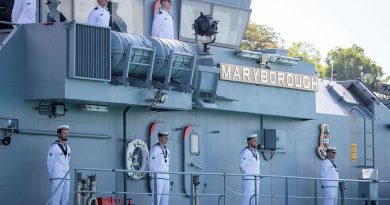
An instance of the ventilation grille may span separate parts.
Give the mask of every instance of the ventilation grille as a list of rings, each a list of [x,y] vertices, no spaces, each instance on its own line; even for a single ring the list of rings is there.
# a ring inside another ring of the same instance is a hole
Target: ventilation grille
[[[106,81],[111,81],[111,59],[110,30],[109,28],[97,27],[87,25],[79,24],[75,24],[75,27],[71,33],[73,33],[74,37],[70,36],[70,51],[75,53],[70,55],[74,62],[69,63],[72,65],[69,73],[71,78],[76,78],[93,80]]]

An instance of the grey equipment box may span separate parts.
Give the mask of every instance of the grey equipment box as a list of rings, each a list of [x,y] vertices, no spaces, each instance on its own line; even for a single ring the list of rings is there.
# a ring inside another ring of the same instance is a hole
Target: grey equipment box
[[[276,148],[276,141],[277,137],[276,133],[276,129],[264,129],[264,140],[263,138],[264,145],[264,149],[267,150],[275,150]]]
[[[359,182],[358,187],[358,194],[359,198],[368,198],[368,201],[377,201],[378,199],[378,183],[369,182],[371,183],[365,182]],[[362,178],[366,180],[378,180],[378,170],[376,169],[362,169]]]

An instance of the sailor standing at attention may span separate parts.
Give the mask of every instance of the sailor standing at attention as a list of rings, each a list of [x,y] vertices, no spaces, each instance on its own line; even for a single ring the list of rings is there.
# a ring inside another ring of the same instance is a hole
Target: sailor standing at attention
[[[97,0],[98,4],[90,13],[88,18],[88,22],[87,23],[94,26],[107,27],[109,26],[110,17],[110,13],[107,9],[106,7],[108,2],[108,0]]]
[[[70,179],[70,175],[67,176],[63,184],[58,187],[57,191],[53,194],[55,190],[65,176],[69,169],[69,164],[71,149],[66,143],[68,139],[68,133],[69,125],[62,125],[57,127],[57,134],[58,140],[53,143],[49,147],[47,161],[47,165],[49,177],[51,181],[51,186],[52,184],[51,190],[52,196],[51,201],[51,205],[67,205],[69,198]]]
[[[152,147],[150,153],[149,163],[149,167],[150,171],[161,172],[169,172],[169,159],[170,151],[166,146],[168,139],[169,131],[158,131],[158,138],[159,142]],[[156,191],[154,190],[155,186],[155,183],[157,183],[157,205],[168,205],[169,201],[169,174],[158,174],[150,173],[150,179],[151,177],[150,185],[152,192],[151,203],[149,204],[154,205]]]
[[[258,152],[256,151],[257,141],[257,134],[251,134],[246,137],[248,146],[243,149],[240,154],[240,168],[241,174],[260,175],[260,160]],[[256,200],[258,201],[258,198],[260,187],[259,179],[253,176],[243,176],[242,183],[242,191],[244,195],[241,202],[241,205],[254,205]],[[255,194],[256,192],[256,196],[252,196]]]
[[[173,17],[167,12],[171,9],[172,4],[172,0],[160,0],[161,4],[161,10],[156,14],[155,14],[152,26],[152,34],[151,36],[160,38],[169,39],[174,39],[174,38]]]
[[[335,147],[331,147],[326,150],[327,156],[327,158],[323,160],[321,167],[320,177],[322,178],[333,179],[339,179],[339,176],[337,167],[334,161],[335,156],[336,152],[336,148]],[[323,205],[337,205],[338,189],[338,181],[322,180],[321,181],[321,186],[324,190],[324,198]]]
[[[20,24],[35,23],[36,4],[36,0],[15,0],[14,3],[12,13],[12,23]]]

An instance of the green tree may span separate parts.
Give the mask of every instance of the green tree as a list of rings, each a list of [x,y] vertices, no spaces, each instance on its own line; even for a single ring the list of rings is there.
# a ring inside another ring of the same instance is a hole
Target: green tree
[[[241,48],[239,49],[246,50],[254,50],[268,48],[278,48],[283,46],[284,40],[279,36],[280,34],[276,32],[273,28],[263,25],[257,24],[253,22],[249,22],[242,41],[241,44]]]
[[[318,74],[319,72],[320,77],[326,77],[327,69],[328,71],[327,67],[326,67],[321,64],[321,56],[320,51],[315,49],[313,44],[312,44],[305,42],[293,42],[291,46],[290,46],[288,50],[289,50],[288,56],[291,57],[300,57],[304,60],[311,63],[315,64]]]
[[[364,54],[364,49],[355,44],[348,48],[343,48],[337,47],[329,52],[325,61],[330,68],[332,65],[332,58],[333,60],[333,70],[337,72],[337,80],[342,80],[363,79],[361,80],[367,79],[362,76],[372,75],[370,82],[367,82],[373,90],[377,85],[379,80],[384,74],[381,67],[368,57]]]

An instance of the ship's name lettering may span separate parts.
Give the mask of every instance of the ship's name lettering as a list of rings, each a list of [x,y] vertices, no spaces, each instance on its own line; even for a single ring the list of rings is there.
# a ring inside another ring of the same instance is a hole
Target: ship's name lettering
[[[301,74],[284,72],[267,69],[256,68],[237,65],[228,64],[220,63],[220,80],[234,81],[239,82],[254,84],[259,84],[264,85],[281,87],[294,89],[298,89],[312,91],[318,91],[318,80],[317,76],[314,76]]]

